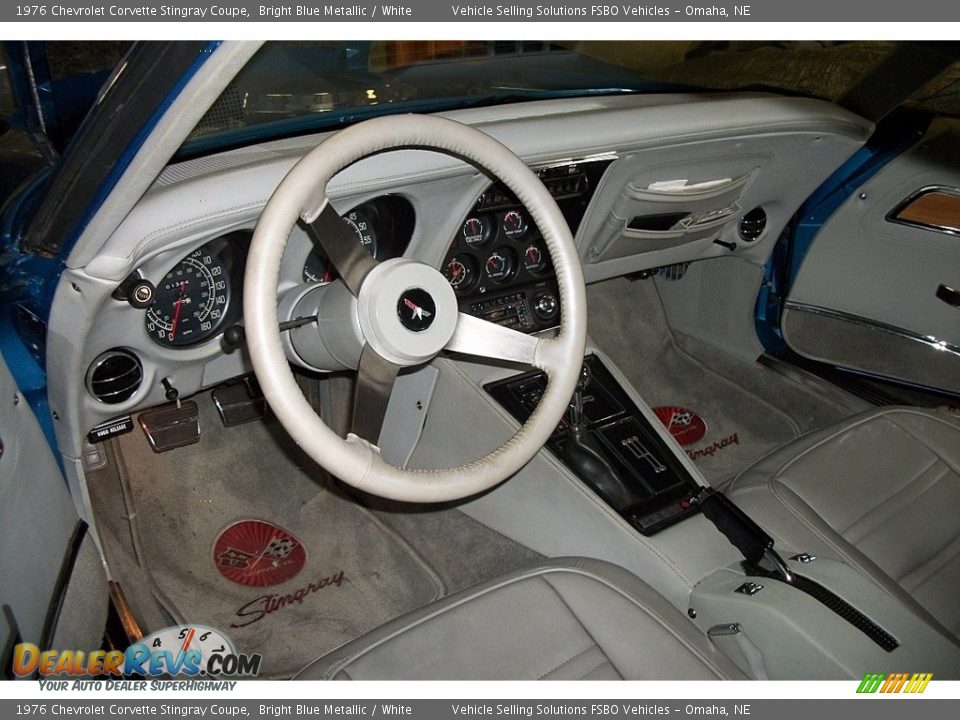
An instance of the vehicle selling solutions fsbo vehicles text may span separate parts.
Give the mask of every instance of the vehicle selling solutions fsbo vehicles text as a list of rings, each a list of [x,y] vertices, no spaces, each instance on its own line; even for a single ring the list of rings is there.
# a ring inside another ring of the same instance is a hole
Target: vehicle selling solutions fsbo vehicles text
[[[571,7],[563,5],[497,5],[475,4],[466,5],[452,4],[450,8],[453,17],[474,18],[521,17],[526,18],[587,17],[636,19],[643,18],[670,17],[676,15],[691,17],[722,17],[741,16],[746,17],[751,15],[751,5],[735,5],[730,9],[724,6],[712,6],[686,5],[679,8],[656,5],[634,4],[600,4],[581,7]]]

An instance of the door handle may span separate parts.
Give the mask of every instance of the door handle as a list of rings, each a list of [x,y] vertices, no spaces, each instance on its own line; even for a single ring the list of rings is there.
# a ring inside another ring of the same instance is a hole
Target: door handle
[[[960,290],[955,289],[942,284],[940,284],[935,293],[937,298],[954,307],[960,308]]]

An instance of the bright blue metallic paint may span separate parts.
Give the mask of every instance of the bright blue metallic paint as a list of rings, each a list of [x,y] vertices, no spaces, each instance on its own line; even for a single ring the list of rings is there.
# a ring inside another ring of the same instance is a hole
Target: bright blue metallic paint
[[[43,173],[9,203],[0,222],[0,349],[19,388],[30,404],[59,462],[52,417],[47,398],[43,331],[48,323],[53,299],[66,259],[83,230],[103,203],[172,102],[220,43],[211,41],[184,75],[117,159],[107,180],[73,228],[57,254],[49,257],[20,251],[23,234],[41,200],[50,173]],[[34,318],[28,328],[23,318]]]
[[[30,404],[51,447],[56,447],[52,421],[46,395],[46,378],[42,356],[42,338],[33,338],[26,328],[18,327],[18,317],[32,312],[26,309],[37,302],[49,304],[52,300],[52,291],[62,271],[62,262],[58,259],[19,252],[21,233],[40,200],[50,172],[43,172],[36,177],[9,203],[0,221],[0,350],[21,392]]]

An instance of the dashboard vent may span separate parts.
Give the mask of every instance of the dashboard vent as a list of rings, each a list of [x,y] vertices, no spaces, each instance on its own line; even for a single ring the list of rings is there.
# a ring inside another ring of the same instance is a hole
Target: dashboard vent
[[[122,349],[111,349],[98,356],[90,366],[87,372],[86,383],[89,392],[98,400],[106,404],[117,404],[125,401],[134,395],[139,388],[143,378],[142,366],[136,355]]]
[[[746,242],[752,242],[756,240],[761,236],[765,229],[767,221],[767,217],[765,211],[760,206],[742,216],[739,226],[739,233],[742,239]]]

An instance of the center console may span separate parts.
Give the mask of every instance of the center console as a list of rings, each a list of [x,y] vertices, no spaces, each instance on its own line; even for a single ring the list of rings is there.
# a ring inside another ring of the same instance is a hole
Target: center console
[[[585,357],[580,383],[570,407],[548,442],[547,448],[555,455],[588,486],[642,534],[651,535],[697,512],[693,498],[701,488],[674,453],[595,354]],[[488,384],[485,389],[521,423],[526,421],[537,405],[546,387],[547,380],[543,372],[531,372]]]
[[[581,486],[568,484],[554,466],[542,464],[471,506],[471,515],[486,522],[509,520],[508,528],[520,540],[547,555],[580,554],[607,559],[635,572],[690,617],[716,648],[736,664],[747,677],[762,679],[851,679],[875,668],[917,668],[941,677],[957,677],[960,655],[955,642],[894,593],[879,591],[874,577],[831,556],[816,557],[805,548],[774,548],[771,540],[720,493],[700,486],[648,413],[642,411],[597,354],[585,356],[580,380],[569,407],[547,443],[546,448],[609,507],[638,531],[635,538],[611,530],[595,503],[584,503]],[[485,390],[520,423],[525,422],[537,406],[548,384],[544,372],[532,371],[486,383]],[[543,533],[544,523],[565,524],[563,533]],[[761,559],[752,558],[754,541],[761,543]],[[660,532],[688,518],[683,528]],[[771,569],[768,555],[780,562]],[[496,499],[495,505],[485,506],[486,499]],[[516,492],[517,481],[527,484]],[[677,566],[686,574],[678,579]]]

